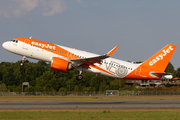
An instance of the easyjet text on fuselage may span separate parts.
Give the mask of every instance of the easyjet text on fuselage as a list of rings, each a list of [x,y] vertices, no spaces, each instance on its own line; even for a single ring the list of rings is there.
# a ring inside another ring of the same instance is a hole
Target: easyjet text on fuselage
[[[31,44],[37,46],[44,48],[54,49],[55,51],[55,46],[52,46],[48,44],[45,44],[32,41]]]

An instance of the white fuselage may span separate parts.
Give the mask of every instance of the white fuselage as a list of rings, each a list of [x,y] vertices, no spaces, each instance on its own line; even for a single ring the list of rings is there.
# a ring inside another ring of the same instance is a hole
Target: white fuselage
[[[78,66],[77,70],[82,69],[82,71],[91,72],[108,76],[112,77],[121,78],[125,77],[128,74],[138,67],[141,64],[136,64],[120,60],[112,58],[107,58],[102,61],[102,64],[95,63],[95,65],[101,68],[101,69],[97,69],[92,67],[91,69],[83,68],[84,67],[79,68]],[[7,50],[11,52],[19,55],[24,56],[31,58],[48,62],[52,62],[51,61],[53,57],[58,57],[63,59],[68,60],[67,57],[62,56],[58,54],[39,48],[39,47],[24,43],[25,42],[18,41],[17,43],[15,42],[9,41],[4,43],[3,42],[3,47]],[[71,48],[58,45],[56,46],[58,46],[72,53],[73,53],[81,58],[89,58],[99,56],[99,55]],[[110,74],[103,71],[105,70],[113,74]],[[65,54],[68,56],[68,53]],[[71,59],[73,59],[72,57]],[[101,70],[102,68],[103,70]]]

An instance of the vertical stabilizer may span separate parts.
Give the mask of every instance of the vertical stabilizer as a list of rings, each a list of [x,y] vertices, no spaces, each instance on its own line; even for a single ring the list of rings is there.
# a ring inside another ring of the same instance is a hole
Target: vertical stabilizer
[[[175,45],[169,44],[167,45],[151,57],[140,65],[142,66],[156,70],[161,71],[159,72],[164,72],[164,71],[166,68],[175,50],[177,46]]]

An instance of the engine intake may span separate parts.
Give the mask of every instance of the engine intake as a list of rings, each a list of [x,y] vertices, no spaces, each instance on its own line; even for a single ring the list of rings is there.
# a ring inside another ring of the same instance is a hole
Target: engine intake
[[[51,69],[57,71],[64,72],[65,73],[70,70],[72,70],[72,64],[68,61],[57,57],[53,57],[51,63]]]

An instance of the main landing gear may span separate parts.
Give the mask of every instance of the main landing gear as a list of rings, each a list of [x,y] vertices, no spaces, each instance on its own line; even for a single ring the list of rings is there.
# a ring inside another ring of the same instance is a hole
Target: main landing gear
[[[82,80],[83,78],[82,74],[81,76],[82,72],[83,71],[79,71],[79,73],[76,77],[77,80]]]
[[[26,56],[23,56],[22,61],[20,64],[22,66],[23,66],[25,59],[26,61]]]

